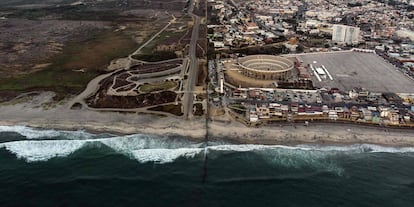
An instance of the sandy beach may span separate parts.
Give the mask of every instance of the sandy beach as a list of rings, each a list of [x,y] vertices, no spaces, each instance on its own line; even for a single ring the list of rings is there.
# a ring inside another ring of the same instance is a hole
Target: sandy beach
[[[344,145],[364,143],[365,144],[375,144],[389,146],[414,146],[414,130],[406,129],[386,129],[374,127],[369,127],[354,125],[333,124],[325,123],[312,123],[307,127],[298,123],[294,126],[288,125],[254,128],[248,128],[241,124],[233,122],[227,125],[222,123],[212,123],[210,133],[212,137],[225,138],[239,143],[254,144],[274,144],[291,145],[306,144],[329,145]]]
[[[317,123],[312,123],[307,127],[299,123],[292,125],[279,125],[256,128],[249,128],[238,122],[234,121],[221,122],[215,121],[208,122],[208,132],[207,132],[205,119],[201,117],[190,120],[185,120],[178,118],[157,116],[148,114],[144,114],[109,112],[100,112],[88,110],[72,110],[68,108],[67,101],[52,106],[49,104],[54,94],[46,92],[23,102],[4,103],[0,105],[0,125],[6,126],[19,125],[41,128],[72,130],[83,130],[95,132],[107,132],[125,134],[133,134],[137,133],[161,135],[177,135],[199,140],[204,140],[207,133],[210,140],[225,140],[237,143],[260,144],[281,144],[286,145],[309,144],[330,144],[335,145],[364,143],[393,146],[414,146],[414,130],[406,129],[386,129],[382,128],[352,125]]]

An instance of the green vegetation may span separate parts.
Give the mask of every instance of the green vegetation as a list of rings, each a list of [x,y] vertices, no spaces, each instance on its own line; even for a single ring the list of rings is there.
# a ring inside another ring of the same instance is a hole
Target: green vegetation
[[[96,71],[92,71],[83,73],[66,70],[59,68],[51,68],[53,69],[44,70],[29,74],[0,80],[0,90],[6,90],[27,91],[43,89],[50,90],[54,91],[58,93],[76,93],[80,91],[88,82],[98,74]]]
[[[156,91],[167,90],[173,88],[174,88],[179,84],[175,81],[163,81],[165,82],[155,83],[148,84],[142,85],[139,89],[139,91],[144,93],[148,93]]]
[[[167,40],[174,38],[178,38],[177,39],[181,37],[182,33],[167,31],[168,29],[164,31],[155,38],[139,52],[142,54],[151,55],[156,46],[162,44]],[[149,37],[148,35],[148,39],[149,39],[154,35],[150,35]],[[147,40],[143,41],[146,42],[147,42]]]
[[[170,113],[177,116],[181,116],[183,115],[182,110],[181,111],[182,105],[180,104],[170,104],[166,105],[158,106],[151,108],[147,109],[153,111],[158,111]]]
[[[109,21],[120,21],[124,20],[128,21],[132,18],[136,19],[136,17],[132,17],[127,15],[122,15],[118,12],[109,10],[95,10],[86,5],[71,6],[65,5],[67,6],[63,6],[55,7],[53,6],[40,8],[22,9],[16,9],[6,17],[11,18],[22,18],[32,20],[37,20],[43,17],[50,15],[55,16],[59,19],[66,20],[86,20]],[[107,8],[112,8],[109,4]]]
[[[232,109],[233,111],[239,114],[243,114],[241,115],[245,114],[246,110],[246,109],[243,105],[237,104],[230,104],[232,105],[228,105],[228,108]]]
[[[177,58],[177,56],[174,52],[170,51],[159,51],[152,54],[138,54],[131,57],[138,60],[140,60],[150,62],[155,62],[167,60]]]
[[[231,104],[227,107],[234,109],[241,110],[242,111],[246,111],[246,110],[245,106],[244,106],[240,104]]]
[[[44,70],[8,78],[0,79],[0,90],[30,91],[42,89],[55,91],[59,95],[70,93],[79,93],[87,84],[90,80],[97,76],[104,67],[113,59],[127,56],[130,53],[137,47],[137,44],[129,37],[121,33],[115,33],[114,32],[97,34],[85,41],[81,42],[72,42],[65,45],[62,53],[51,60],[52,64]],[[80,69],[84,72],[75,71]]]
[[[13,99],[9,101],[4,102],[0,102],[0,105],[13,105],[23,103],[25,103],[31,100],[32,100],[33,97],[29,96],[24,96],[22,97]]]
[[[194,106],[195,110],[194,115],[199,116],[200,116],[204,115],[204,111],[203,106],[201,103],[195,103]]]
[[[83,42],[78,42],[69,44],[66,48],[61,57],[57,58],[55,65],[70,69],[76,69],[85,68],[89,70],[102,70],[104,66],[108,64],[112,60],[116,58],[128,56],[131,53],[138,47],[138,44],[130,37],[122,33],[105,32],[94,36]]]
[[[156,47],[156,46],[166,44],[168,45],[172,43],[176,43],[178,44],[179,39],[184,35],[186,34],[186,30],[185,32],[178,32],[164,31],[153,40],[141,50],[139,54],[133,56],[134,60],[135,59],[151,62],[154,62],[177,58],[177,56],[174,51],[157,51],[153,52]],[[148,39],[152,37],[152,35],[151,34],[148,38]],[[147,40],[143,41],[146,42]]]

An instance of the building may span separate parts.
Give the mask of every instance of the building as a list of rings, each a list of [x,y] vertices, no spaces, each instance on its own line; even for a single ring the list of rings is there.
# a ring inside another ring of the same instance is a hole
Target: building
[[[351,45],[358,44],[360,37],[360,29],[357,27],[348,26],[344,25],[336,25],[338,24],[334,25],[333,26],[332,41],[336,43],[343,44],[347,44]]]
[[[262,80],[285,80],[289,79],[292,75],[292,71],[294,67],[294,63],[288,59],[282,57],[270,55],[253,55],[244,57],[238,59],[237,64],[238,68],[244,76],[255,79]]]

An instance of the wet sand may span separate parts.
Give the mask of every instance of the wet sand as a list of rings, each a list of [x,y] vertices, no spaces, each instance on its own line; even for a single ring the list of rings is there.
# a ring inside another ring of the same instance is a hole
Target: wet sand
[[[232,122],[233,123],[227,125],[222,123],[218,124],[211,123],[209,134],[214,138],[226,137],[228,139],[238,143],[255,144],[275,144],[290,145],[307,144],[330,145],[368,144],[374,144],[390,146],[414,146],[414,130],[410,129],[386,129],[378,127],[368,127],[356,125],[350,125],[323,123],[312,123],[307,127],[298,123],[294,126],[288,125],[254,128],[247,128],[243,125]]]

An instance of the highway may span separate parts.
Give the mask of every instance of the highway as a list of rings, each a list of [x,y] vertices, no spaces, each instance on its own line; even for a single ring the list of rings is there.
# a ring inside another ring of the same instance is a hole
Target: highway
[[[190,8],[188,11],[190,15],[194,17],[194,24],[191,39],[188,58],[189,58],[189,67],[187,75],[188,75],[187,83],[184,90],[190,92],[184,94],[182,103],[183,105],[183,114],[185,118],[190,119],[193,117],[193,113],[194,91],[195,85],[197,80],[198,72],[198,61],[196,56],[196,52],[197,42],[199,34],[199,27],[201,22],[201,18],[193,14],[192,13],[194,6],[194,0],[190,1]]]

